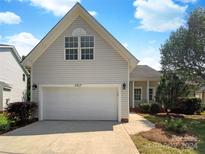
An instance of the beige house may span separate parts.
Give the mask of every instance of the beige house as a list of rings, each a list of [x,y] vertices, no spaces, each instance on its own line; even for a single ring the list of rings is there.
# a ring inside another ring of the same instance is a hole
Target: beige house
[[[136,92],[135,88],[132,88],[133,85],[142,87],[141,96],[142,100],[146,94],[144,88],[148,87],[150,91],[151,86],[155,91],[156,83],[159,79],[159,75],[157,78],[149,76],[154,73],[159,74],[148,66],[138,66],[138,60],[123,46],[93,17],[78,3],[64,16],[64,17],[40,42],[27,56],[22,63],[26,67],[31,69],[31,86],[32,84],[31,94],[32,101],[38,102],[39,108],[39,120],[108,120],[127,121],[129,114],[129,100],[135,98],[129,96]],[[151,74],[147,74],[147,70],[152,72]],[[144,72],[144,74],[138,74],[138,72]],[[154,90],[152,94],[154,100]]]
[[[132,108],[136,107],[139,103],[144,102],[146,102],[151,103],[155,101],[156,90],[160,79],[161,74],[157,71],[150,67],[146,65],[137,65],[137,67],[131,72],[130,76],[130,80],[129,101],[130,108]]]

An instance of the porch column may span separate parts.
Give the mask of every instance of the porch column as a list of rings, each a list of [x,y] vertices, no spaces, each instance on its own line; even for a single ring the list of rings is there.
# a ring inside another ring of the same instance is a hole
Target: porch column
[[[134,108],[135,107],[134,102],[134,81],[132,81],[132,108]]]
[[[146,95],[147,101],[149,104],[149,93],[150,83],[148,79],[147,81],[147,90]]]

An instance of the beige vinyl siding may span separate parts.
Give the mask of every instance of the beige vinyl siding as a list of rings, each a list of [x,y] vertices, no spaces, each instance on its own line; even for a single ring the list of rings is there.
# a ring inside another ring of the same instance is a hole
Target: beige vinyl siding
[[[121,114],[122,118],[128,118],[128,67],[128,63],[121,57],[117,51],[116,51],[92,29],[90,27],[81,17],[78,17],[71,25],[68,29],[61,34],[49,47],[35,62],[32,67],[33,69],[33,83],[38,85],[45,84],[74,84],[78,83],[83,84],[121,84],[126,83],[126,90],[121,90],[121,108],[122,112]],[[82,28],[86,31],[87,35],[93,35],[95,40],[94,60],[80,60],[74,61],[64,60],[64,36],[71,36],[74,29]],[[33,101],[38,102],[38,89],[33,91]]]
[[[146,100],[147,98],[147,81],[134,81],[134,88],[135,87],[141,87],[142,89],[142,100]],[[150,88],[154,88],[154,96],[155,96],[157,85],[158,87],[158,81],[150,81]],[[132,107],[133,97],[133,92],[132,88],[133,86],[130,86],[130,92],[129,97],[130,95],[130,102],[129,100],[130,107]],[[132,81],[131,80],[130,85],[132,85]],[[135,106],[137,105],[135,101]]]
[[[205,104],[205,92],[202,92],[202,103]]]
[[[134,84],[135,87],[142,87],[142,100],[145,100],[146,99],[147,85],[147,81],[135,81]],[[156,89],[156,88],[158,84],[158,82],[156,81],[150,81],[150,88],[153,87]]]
[[[134,87],[141,87],[142,89],[142,100],[145,100],[146,98],[147,85],[147,81],[135,81],[134,83]]]
[[[10,102],[22,101],[24,100],[26,95],[27,81],[27,77],[24,79],[26,79],[25,81],[21,80],[23,79],[23,74],[25,74],[21,67],[13,55],[13,54],[10,48],[1,48],[0,51],[0,81],[4,82],[10,85],[11,86],[11,90],[10,94],[11,97]]]

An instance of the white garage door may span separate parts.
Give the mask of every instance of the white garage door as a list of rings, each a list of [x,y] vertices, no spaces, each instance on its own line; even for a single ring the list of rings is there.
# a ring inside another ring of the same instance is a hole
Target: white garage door
[[[113,87],[96,87],[82,87],[78,88],[70,87],[44,87],[42,91],[43,91],[43,103],[42,108],[43,106],[42,112],[43,110],[43,119],[48,120],[103,120],[117,120],[118,114],[118,103],[117,88]]]

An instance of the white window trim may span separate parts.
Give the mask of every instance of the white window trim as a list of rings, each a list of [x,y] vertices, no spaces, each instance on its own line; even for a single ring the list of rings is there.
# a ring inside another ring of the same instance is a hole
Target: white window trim
[[[133,94],[134,98],[134,102],[139,102],[143,100],[142,97],[143,92],[142,89],[144,88],[140,87],[134,87],[134,89],[133,93],[135,90],[136,89],[141,89],[141,99],[140,100],[136,100],[135,98],[135,94],[134,92]]]
[[[65,48],[64,51],[64,60],[67,61],[77,61],[79,57],[76,59],[66,59],[66,49],[79,49],[77,48]],[[77,51],[78,57],[79,55]]]
[[[67,61],[94,61],[95,59],[95,43],[96,45],[95,40],[95,36],[93,35],[80,35],[78,36],[64,36],[64,60]],[[67,37],[77,37],[78,39],[78,46],[77,48],[73,47],[75,48],[66,48],[65,45],[65,38]],[[85,36],[92,36],[94,41],[94,47],[81,47],[81,37],[82,37]],[[81,49],[93,49],[93,59],[81,59]],[[78,59],[66,59],[66,49],[77,49],[78,51]]]
[[[79,36],[80,38],[80,47],[79,45],[80,52],[79,50],[80,54],[79,53],[80,57],[79,59],[83,61],[91,61],[95,60],[95,36],[93,35],[83,35]],[[94,40],[93,44],[94,42],[94,47],[81,47],[81,37],[83,37],[84,36],[88,36],[93,37],[93,42]],[[82,59],[81,54],[81,52],[82,54],[81,49],[93,49],[93,59]]]
[[[150,99],[150,97],[149,97],[149,101],[154,101],[155,101],[155,87],[150,87],[148,88],[153,90],[153,95],[152,93],[153,97],[152,95],[153,99],[151,100]],[[148,92],[148,96],[150,96],[150,95]]]
[[[75,49],[80,50],[78,48],[80,47],[76,47],[68,48],[70,47],[65,47],[65,38],[68,37],[77,37],[78,39],[78,46],[79,44],[79,37],[77,36],[64,36],[64,60],[67,61],[77,61],[79,58],[79,51],[77,51],[78,57],[77,59],[66,59],[66,49]]]

